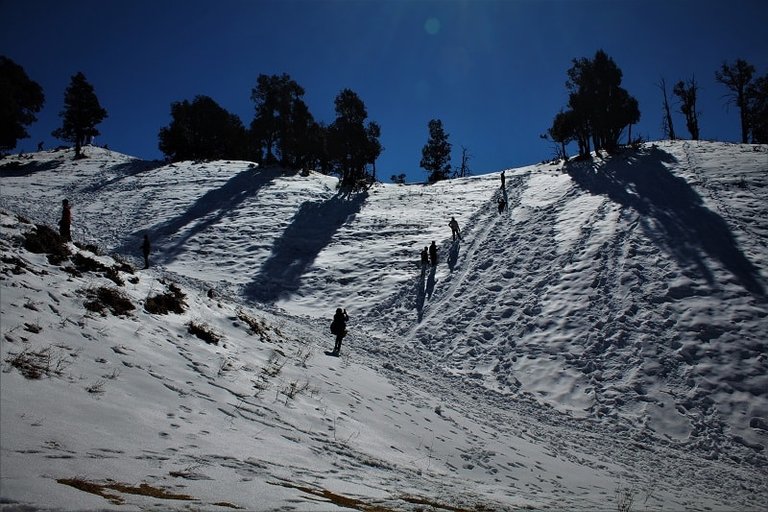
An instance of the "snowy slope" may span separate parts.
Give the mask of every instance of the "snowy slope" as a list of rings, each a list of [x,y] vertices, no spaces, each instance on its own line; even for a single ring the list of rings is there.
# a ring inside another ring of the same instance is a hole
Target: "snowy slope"
[[[403,510],[423,508],[617,510],[617,502],[634,492],[636,508],[651,510],[759,510],[768,505],[768,327],[766,299],[768,212],[763,196],[768,184],[768,147],[680,141],[651,144],[624,154],[568,165],[543,164],[506,171],[509,211],[498,214],[499,176],[493,174],[422,186],[376,185],[364,194],[339,195],[333,177],[290,175],[244,162],[157,164],[92,147],[86,160],[72,161],[69,152],[48,152],[4,159],[0,184],[3,247],[0,502],[79,508],[116,506],[104,498],[55,481],[72,477],[100,483],[147,484],[189,496],[194,507],[329,509],[335,505]],[[85,291],[115,284],[94,272],[74,276],[23,249],[19,241],[33,222],[55,225],[63,196],[74,204],[73,238],[138,264],[139,241],[146,231],[154,242],[153,268],[128,276],[120,288],[138,308],[123,318],[84,310]],[[172,281],[187,293],[188,310],[180,315],[152,315],[141,309],[148,296],[166,289]],[[352,321],[341,359],[327,358],[329,317],[338,306],[348,308]],[[62,370],[30,381],[9,362],[20,354],[49,353]],[[112,489],[127,508],[186,508],[191,501],[152,498]],[[211,346],[186,332],[189,320],[210,325],[224,340]],[[440,248],[440,265],[421,271],[418,252],[434,239]],[[463,240],[452,244],[447,222],[453,214],[462,226]],[[244,319],[260,318],[265,333],[253,333]]]

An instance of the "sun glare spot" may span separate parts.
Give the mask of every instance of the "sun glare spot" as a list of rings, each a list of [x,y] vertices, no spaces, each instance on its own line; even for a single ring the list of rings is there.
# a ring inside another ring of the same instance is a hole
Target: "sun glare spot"
[[[424,25],[424,28],[427,34],[435,36],[439,33],[441,26],[439,19],[432,17],[427,19]]]

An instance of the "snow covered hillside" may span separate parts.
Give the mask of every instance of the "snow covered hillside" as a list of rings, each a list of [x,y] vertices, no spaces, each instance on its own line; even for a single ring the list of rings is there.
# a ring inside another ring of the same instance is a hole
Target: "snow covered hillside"
[[[497,173],[422,186],[378,184],[364,193],[339,194],[334,177],[285,173],[246,162],[154,164],[91,146],[86,159],[73,161],[71,151],[45,152],[0,160],[1,287],[0,416],[0,509],[49,508],[320,510],[616,510],[633,500],[635,510],[764,510],[768,498],[768,146],[678,141],[653,143],[594,161],[536,165],[508,170],[503,191]],[[40,223],[55,227],[65,196],[74,210],[72,255],[60,262],[26,249],[25,241]],[[336,307],[345,307],[352,318],[340,359],[324,355],[333,342],[327,328]],[[163,314],[146,310],[156,295],[184,299],[182,312]],[[152,268],[139,271],[139,246],[145,232],[153,240]],[[418,253],[434,240],[439,248],[439,265],[421,269]],[[453,243],[447,223],[455,215],[463,238]],[[121,297],[133,310],[109,310]],[[507,198],[508,211],[498,212],[497,198]]]

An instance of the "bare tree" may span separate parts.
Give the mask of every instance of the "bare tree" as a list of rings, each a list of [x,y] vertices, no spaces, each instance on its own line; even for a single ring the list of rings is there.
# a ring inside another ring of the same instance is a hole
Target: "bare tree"
[[[663,100],[664,116],[662,126],[664,135],[670,140],[676,140],[673,124],[670,107],[667,94],[665,79],[662,77],[657,85],[662,92],[663,96]]]
[[[673,92],[680,100],[680,112],[684,114],[687,128],[693,140],[699,140],[699,133],[698,118],[699,112],[696,111],[696,102],[698,87],[693,76],[688,82],[678,81],[673,88]]]
[[[469,161],[472,155],[466,147],[462,146],[461,164],[454,173],[454,177],[465,177],[471,175],[471,171],[469,168]]]

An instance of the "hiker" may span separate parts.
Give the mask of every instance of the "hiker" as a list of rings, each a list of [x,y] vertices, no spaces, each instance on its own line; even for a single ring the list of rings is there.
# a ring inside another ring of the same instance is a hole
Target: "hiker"
[[[434,240],[429,247],[429,258],[433,267],[437,265],[437,248]]]
[[[59,222],[59,232],[61,237],[67,241],[71,241],[71,224],[72,216],[70,207],[68,199],[63,199],[62,204],[62,214],[61,218]]]
[[[455,219],[453,216],[448,224],[452,231],[453,240],[455,241],[458,237],[459,241],[461,239],[459,227],[458,223]]]
[[[340,351],[342,340],[347,335],[346,327],[346,323],[349,319],[349,318],[345,309],[337,308],[331,326],[331,333],[336,336],[335,345],[331,355],[338,356]]]
[[[504,189],[505,187],[505,173],[504,169],[501,173],[500,177],[501,183],[501,189]]]
[[[424,269],[429,263],[429,257],[428,248],[426,247],[425,246],[421,253],[421,261],[422,269]]]
[[[40,142],[39,143],[37,149],[38,152],[42,152],[43,150],[43,141],[42,141]]]
[[[151,248],[150,241],[147,234],[144,234],[144,238],[141,247],[144,258],[145,264],[145,269],[149,269],[149,256]]]
[[[506,200],[505,202],[504,198],[499,198],[498,201],[498,209],[499,213],[503,213],[503,212],[506,208]]]

